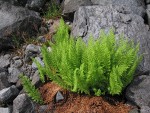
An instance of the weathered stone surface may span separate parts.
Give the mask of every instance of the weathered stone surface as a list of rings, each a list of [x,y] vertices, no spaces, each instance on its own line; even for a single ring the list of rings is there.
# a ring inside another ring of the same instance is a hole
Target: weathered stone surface
[[[33,44],[29,44],[26,48],[25,52],[25,56],[24,61],[27,62],[31,61],[31,58],[33,58],[37,56],[37,54],[40,54],[40,46],[35,45]]]
[[[0,0],[0,1],[7,2],[10,4],[18,6],[25,6],[27,2],[27,0]]]
[[[139,14],[137,15],[144,16],[145,14],[145,5],[144,0],[92,0],[90,1],[94,4],[105,5],[109,4],[118,5],[120,6],[123,5],[131,8],[132,13]]]
[[[8,88],[6,88],[2,90],[0,90],[0,103],[7,103],[12,102],[15,97],[19,94],[19,90],[15,87],[17,86],[12,85],[14,86],[12,86]]]
[[[59,90],[56,95],[56,99],[55,97],[56,102],[58,102],[64,99],[64,98],[61,92]]]
[[[147,5],[147,7],[146,11],[147,15],[148,24],[150,27],[150,5]]]
[[[0,58],[0,68],[7,68],[10,64],[10,57],[12,57],[8,54],[4,55],[1,55]]]
[[[73,25],[72,30],[72,35],[74,36],[78,36],[83,37],[83,39],[86,43],[91,33],[95,38],[99,37],[100,33],[100,29],[104,29],[104,30],[106,33],[113,27],[115,30],[116,37],[118,37],[118,35],[123,33],[125,37],[131,38],[132,39],[136,42],[140,42],[140,51],[143,55],[144,54],[143,60],[140,67],[139,68],[140,71],[145,72],[150,70],[150,39],[149,35],[150,36],[149,28],[148,26],[144,24],[144,22],[143,18],[138,15],[131,13],[129,9],[125,7],[113,5],[109,5],[105,6],[84,6],[80,7],[78,11],[75,13]]]
[[[4,108],[0,107],[0,113],[12,113],[12,109],[10,107]]]
[[[26,6],[28,8],[33,10],[38,11],[41,9],[42,9],[42,8],[46,2],[46,0],[28,0]]]
[[[35,61],[36,59],[41,65],[42,66],[44,67],[44,63],[41,59],[40,57],[35,57]],[[36,63],[34,61],[32,64],[32,69],[37,70],[38,69]]]
[[[23,94],[18,95],[14,100],[13,103],[13,113],[35,113],[34,108],[34,106],[30,99],[29,99],[27,95]]]
[[[143,75],[141,76],[136,77],[133,81],[128,87],[126,91],[126,98],[131,102],[140,107],[145,106],[146,106],[150,107],[150,99],[149,101],[150,95],[150,91],[149,93],[150,89],[150,76]]]
[[[63,12],[64,14],[67,13],[71,13],[76,11],[79,7],[80,6],[86,5],[84,6],[91,5],[92,4],[90,0],[65,0],[64,3],[64,8]]]
[[[150,107],[146,106],[142,106],[140,112],[141,113],[150,113]]]
[[[8,74],[5,69],[0,69],[0,90],[1,90],[10,86],[9,82],[8,81]]]
[[[38,112],[38,113],[42,113],[47,112],[47,110],[49,106],[47,105],[43,105],[39,107]]]
[[[22,58],[21,60],[20,58],[16,56],[17,57],[12,58],[11,61],[11,67],[20,68],[23,64]]]
[[[20,43],[19,40],[24,39],[20,37],[32,36],[36,34],[38,30],[38,28],[41,24],[41,17],[40,19],[39,14],[33,11],[31,11],[25,8],[14,6],[9,3],[0,1],[0,8],[1,6],[0,13],[0,41],[0,48],[1,50],[5,48],[15,46],[16,43]]]
[[[8,76],[8,81],[11,83],[16,83],[18,81],[20,73],[21,75],[22,73],[19,69],[14,67],[10,67],[8,70],[10,74],[9,78]]]
[[[146,4],[150,4],[150,0],[145,0]]]
[[[38,70],[34,73],[34,74],[32,78],[32,84],[36,87],[38,88],[41,82],[40,80],[40,76]]]
[[[35,72],[35,70],[33,70],[31,65],[25,64],[21,67],[20,71],[22,72],[29,77],[32,77]]]

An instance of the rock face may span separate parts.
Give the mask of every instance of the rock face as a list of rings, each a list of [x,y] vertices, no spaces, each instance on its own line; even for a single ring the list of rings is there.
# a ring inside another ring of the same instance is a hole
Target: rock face
[[[106,6],[83,6],[79,8],[75,14],[74,19],[72,30],[72,35],[74,36],[78,36],[83,37],[83,39],[86,43],[91,33],[95,38],[99,37],[100,33],[100,29],[105,29],[103,30],[107,33],[112,27],[115,29],[115,33],[117,37],[118,35],[123,33],[126,37],[133,39],[136,42],[140,42],[140,52],[144,54],[143,61],[141,64],[141,66],[139,68],[140,71],[145,72],[150,70],[150,50],[149,52],[150,46],[150,39],[148,30],[149,30],[148,26],[145,25],[144,22],[143,18],[130,12],[130,9],[125,7],[113,5],[108,5]]]
[[[0,90],[1,90],[10,86],[10,85],[8,81],[8,74],[5,69],[1,68],[3,69],[0,69]]]
[[[150,99],[150,92],[149,94],[150,89],[149,84],[150,86],[150,76],[142,75],[143,76],[139,76],[136,78],[134,80],[131,84],[127,89],[126,94],[126,98],[133,103],[141,108],[141,113],[149,113],[150,111],[150,102],[149,97]]]
[[[64,8],[63,12],[64,14],[67,13],[71,13],[76,11],[79,7],[80,6],[87,5],[85,6],[90,5],[92,4],[90,0],[65,0],[64,3]]]
[[[90,1],[94,4],[105,5],[109,4],[118,5],[120,5],[118,6],[123,5],[129,7],[130,7],[132,12],[141,16],[144,16],[145,12],[145,5],[144,0],[92,0]]]
[[[144,16],[145,14],[145,7],[144,0],[75,0],[77,1],[71,0],[65,0],[64,3],[64,8],[63,13],[71,13],[77,10],[78,10],[79,6],[87,5],[85,6],[92,5],[103,5],[105,6],[109,4],[122,6],[127,6],[131,8],[132,13],[139,14],[137,15]]]
[[[10,4],[18,6],[25,6],[25,5],[27,2],[27,0],[0,0],[0,1],[7,2]]]
[[[0,49],[2,49],[6,47],[10,47],[15,45],[13,44],[20,43],[19,40],[21,40],[21,37],[30,36],[32,36],[36,34],[41,23],[41,18],[40,18],[38,13],[31,11],[27,9],[11,5],[9,3],[0,1],[0,8],[1,6],[0,13],[0,19],[1,23],[0,24]]]
[[[34,107],[32,102],[31,101],[27,96],[28,95],[22,94],[21,94],[17,96],[13,102],[13,113],[36,113],[34,111]]]
[[[12,113],[12,112],[11,108],[7,107],[9,108],[1,108],[0,106],[0,113]]]
[[[46,1],[47,0],[28,0],[26,6],[28,8],[33,10],[38,11],[41,9],[42,9],[42,8],[44,5]]]

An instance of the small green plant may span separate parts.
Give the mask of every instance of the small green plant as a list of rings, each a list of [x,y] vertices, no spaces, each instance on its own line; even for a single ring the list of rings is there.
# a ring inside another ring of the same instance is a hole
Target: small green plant
[[[30,80],[27,76],[21,75],[20,74],[20,78],[24,89],[28,94],[30,98],[31,97],[34,101],[42,104],[43,102],[43,101],[39,92],[35,87],[36,86],[32,85]]]
[[[49,5],[48,8],[47,12],[45,14],[44,12],[44,17],[47,19],[60,17],[61,15],[61,10],[60,6],[56,4],[56,3],[52,1]]]
[[[14,45],[14,48],[20,48],[22,40],[22,39],[15,35],[12,36],[12,41]]]
[[[43,68],[38,61],[35,61],[38,67],[40,73],[40,77],[43,82],[45,82],[44,77],[46,75],[53,81],[63,87],[74,92],[89,94],[93,93],[98,96],[106,93],[111,95],[120,94],[125,87],[132,81],[136,68],[141,60],[141,56],[138,55],[139,48],[139,44],[135,45],[133,41],[129,41],[121,37],[116,40],[114,33],[112,30],[106,35],[102,30],[100,37],[96,40],[91,36],[87,44],[80,38],[75,39],[68,35],[68,28],[65,24],[62,18],[60,22],[60,26],[57,32],[54,37],[55,43],[49,43],[53,51],[49,51],[46,46],[42,46],[42,53],[44,64],[45,64]]]

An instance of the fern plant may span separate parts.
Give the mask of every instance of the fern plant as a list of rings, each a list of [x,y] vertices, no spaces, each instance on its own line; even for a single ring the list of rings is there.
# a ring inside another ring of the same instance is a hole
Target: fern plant
[[[32,85],[30,80],[27,76],[21,75],[20,74],[20,78],[25,91],[27,92],[29,97],[31,97],[34,101],[42,104],[43,102],[43,101],[39,92],[35,87],[36,86]]]
[[[48,52],[47,46],[44,45],[42,48],[42,53],[43,59],[45,66],[43,67],[36,61],[40,75],[41,80],[44,82],[44,76],[46,75],[53,81],[63,87],[74,92],[89,94],[93,93],[98,96],[106,93],[111,95],[120,94],[125,87],[132,81],[135,70],[139,63],[141,58],[138,54],[139,48],[139,44],[135,45],[133,41],[129,41],[121,37],[116,41],[114,33],[112,30],[106,35],[102,30],[100,37],[96,40],[91,36],[87,44],[80,38],[75,39],[68,35],[68,28],[65,24],[63,20],[61,19],[59,28],[58,28],[57,32],[54,37],[55,43],[49,42],[49,44],[53,50]]]

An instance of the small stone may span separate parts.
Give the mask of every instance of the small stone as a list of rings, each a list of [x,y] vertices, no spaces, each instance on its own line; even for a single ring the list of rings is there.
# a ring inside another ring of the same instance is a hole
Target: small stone
[[[27,52],[29,53],[25,53],[25,56],[24,61],[26,62],[30,62],[32,58],[36,57],[37,55],[31,52]]]
[[[8,71],[10,74],[9,78],[8,76],[8,81],[11,83],[16,83],[18,81],[20,73],[21,75],[22,73],[19,69],[14,67],[10,67],[9,69],[8,67]]]
[[[51,47],[48,47],[47,49],[50,53],[52,51]]]
[[[35,113],[34,109],[34,105],[27,95],[25,94],[21,94],[19,95],[14,99],[13,104],[13,113]]]
[[[20,71],[24,73],[25,75],[29,77],[30,77],[31,75],[32,77],[35,72],[32,68],[32,66],[27,64],[25,64],[21,67]]]
[[[44,64],[40,57],[36,57],[35,60],[37,60],[44,68]],[[37,66],[35,62],[33,62],[32,65],[32,69],[36,70],[37,68]]]
[[[19,60],[21,58],[18,56],[16,56],[11,59],[15,60]]]
[[[33,44],[29,44],[26,48],[25,52],[27,53],[28,52],[36,53],[40,53],[40,46],[35,45]]]
[[[33,44],[29,44],[26,48],[25,52],[25,56],[24,61],[27,62],[31,61],[31,58],[33,58],[37,56],[39,53],[40,55],[41,49],[41,47]]]
[[[37,40],[42,43],[46,42],[46,38],[43,36],[39,36]]]
[[[2,90],[0,90],[0,103],[7,103],[12,102],[15,97],[19,94],[19,90],[15,87],[17,86],[12,85],[14,86],[12,86],[8,88],[6,88]]]
[[[72,23],[70,22],[66,22],[67,25],[70,25]]]
[[[38,87],[39,86],[41,82],[40,83],[40,79],[39,74],[38,69],[34,74],[32,78],[32,84],[36,87]]]
[[[14,62],[13,66],[17,68],[21,67],[23,64],[22,60],[18,59],[19,60],[14,60]]]
[[[60,91],[58,91],[56,95],[56,102],[63,100],[64,98]]]
[[[11,55],[8,54],[0,56],[0,68],[7,68],[10,64],[10,56]]]

